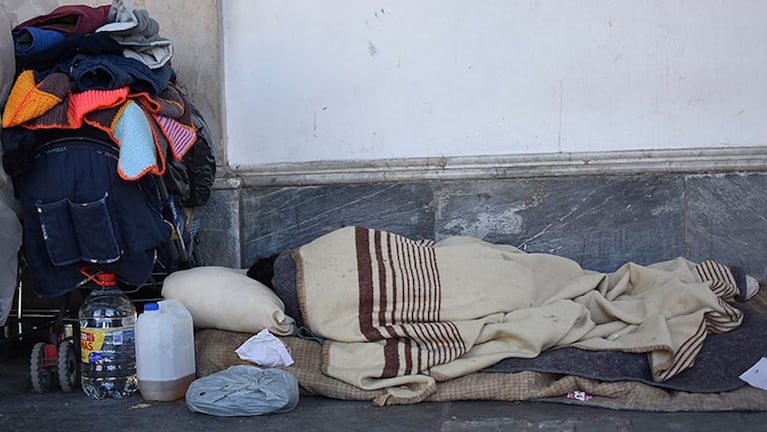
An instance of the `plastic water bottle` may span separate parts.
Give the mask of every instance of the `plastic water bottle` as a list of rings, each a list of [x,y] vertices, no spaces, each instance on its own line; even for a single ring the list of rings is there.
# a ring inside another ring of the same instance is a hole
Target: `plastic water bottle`
[[[193,320],[191,314],[179,300],[169,299],[154,303],[145,303],[143,313],[138,316],[135,329],[136,335],[136,348],[138,387],[143,399],[150,401],[172,401],[184,397],[189,386],[196,378]]]
[[[93,399],[114,398],[126,398],[137,390],[137,384],[134,327],[137,315],[135,306],[116,284],[114,275],[110,273],[99,273],[94,277],[88,276],[98,285],[86,298],[80,308],[79,313],[81,352],[81,386],[85,394]]]

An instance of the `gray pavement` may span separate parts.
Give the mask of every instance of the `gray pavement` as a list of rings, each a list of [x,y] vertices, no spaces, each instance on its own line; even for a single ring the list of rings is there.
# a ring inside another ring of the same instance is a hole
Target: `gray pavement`
[[[365,401],[342,401],[318,397],[302,396],[297,408],[288,413],[251,417],[214,417],[190,411],[182,400],[171,402],[145,402],[138,393],[123,400],[91,400],[79,390],[67,393],[55,388],[49,393],[38,394],[32,391],[28,367],[32,341],[20,341],[11,346],[7,358],[0,360],[0,431],[64,430],[84,432],[93,431],[140,431],[155,430],[159,432],[218,431],[236,432],[241,431],[303,431],[434,431],[451,432],[496,431],[691,431],[767,431],[767,412],[673,413],[654,413],[600,409],[554,403],[526,402],[465,401],[420,404],[405,406],[376,407]]]

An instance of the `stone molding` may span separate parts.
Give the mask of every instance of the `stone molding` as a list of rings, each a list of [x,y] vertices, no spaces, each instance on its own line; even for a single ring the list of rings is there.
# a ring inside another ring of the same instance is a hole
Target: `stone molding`
[[[246,167],[221,167],[215,186],[218,190],[245,187],[282,186],[297,186],[440,180],[466,180],[605,175],[629,175],[657,173],[693,174],[767,172],[767,146],[754,147],[712,148],[566,153],[489,156],[474,156],[392,159],[364,161],[325,161],[301,163],[269,164]]]

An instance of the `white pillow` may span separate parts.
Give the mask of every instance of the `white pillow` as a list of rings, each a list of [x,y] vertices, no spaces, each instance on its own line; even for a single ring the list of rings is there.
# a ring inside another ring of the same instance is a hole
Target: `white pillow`
[[[265,328],[276,335],[286,335],[293,334],[295,329],[294,319],[285,314],[284,303],[270,288],[247,276],[245,270],[216,266],[203,266],[172,273],[165,278],[162,290],[162,296],[167,299],[178,299],[191,313],[195,328],[211,328],[256,334]]]

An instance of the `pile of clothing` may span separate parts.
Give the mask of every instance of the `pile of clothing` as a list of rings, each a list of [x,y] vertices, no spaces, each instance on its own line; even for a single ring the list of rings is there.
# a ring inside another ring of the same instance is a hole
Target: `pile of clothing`
[[[130,284],[140,284],[148,278],[156,258],[154,249],[175,235],[188,238],[195,234],[191,209],[206,203],[216,174],[210,131],[204,119],[182,91],[171,63],[174,44],[160,35],[160,24],[145,11],[122,0],[113,0],[111,4],[94,7],[83,5],[65,5],[16,25],[12,31],[16,62],[15,79],[2,115],[3,166],[12,179],[22,206],[24,225],[24,251],[33,276],[33,288],[41,296],[56,296],[73,289],[72,283],[83,277],[78,273],[83,262],[107,266]],[[111,172],[101,175],[83,163],[102,163],[89,155],[100,155]],[[107,142],[116,152],[83,143]],[[66,140],[66,153],[49,149]],[[173,214],[165,214],[169,196]]]

